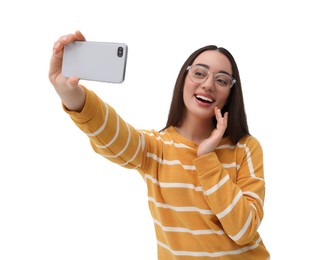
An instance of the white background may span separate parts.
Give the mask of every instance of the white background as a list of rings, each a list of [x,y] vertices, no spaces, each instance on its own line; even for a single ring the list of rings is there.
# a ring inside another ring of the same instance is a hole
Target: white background
[[[264,154],[266,188],[265,214],[260,233],[273,259],[312,259],[316,254],[317,214],[315,209],[317,204],[317,63],[318,53],[317,26],[318,22],[315,1],[252,1],[174,0],[148,1],[144,0],[80,1],[2,1],[0,8],[1,39],[0,58],[1,71],[0,132],[0,260],[23,259],[77,259],[156,259],[156,242],[152,220],[148,211],[145,185],[138,173],[123,169],[94,154],[85,135],[79,131],[63,111],[59,99],[47,77],[52,47],[55,40],[62,35],[81,30],[88,40],[126,42],[129,47],[126,81],[121,85],[84,82],[86,86],[94,91],[117,110],[123,118],[137,128],[160,130],[165,125],[175,80],[182,64],[193,51],[204,45],[213,44],[227,48],[234,56],[240,70],[247,114],[251,133],[262,143]]]

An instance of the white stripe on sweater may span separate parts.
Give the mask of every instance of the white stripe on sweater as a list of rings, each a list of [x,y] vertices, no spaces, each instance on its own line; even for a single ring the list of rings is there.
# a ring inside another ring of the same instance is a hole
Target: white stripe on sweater
[[[119,134],[120,130],[119,121],[120,123],[118,114],[116,114],[116,132],[112,139],[112,141],[111,139],[108,143],[101,146],[99,145],[96,147],[103,149],[108,147],[113,144],[116,140]]]
[[[191,230],[187,228],[175,227],[173,227],[163,226],[162,223],[155,219],[153,219],[154,223],[160,227],[163,231],[168,232],[186,233],[190,233],[194,235],[203,235],[212,234],[216,234],[220,235],[225,234],[223,230],[215,230],[211,229],[201,230]]]
[[[199,191],[202,192],[203,190],[201,186],[196,186],[192,184],[186,183],[179,183],[171,182],[173,183],[165,182],[160,182],[156,179],[151,176],[152,175],[146,174],[145,175],[145,180],[149,180],[153,183],[163,188],[179,188],[192,189],[199,192]]]
[[[247,251],[252,250],[258,247],[261,241],[262,241],[261,238],[257,238],[259,239],[252,245],[240,248],[240,249],[228,251],[208,252],[203,252],[187,251],[183,251],[173,250],[167,245],[157,240],[157,244],[162,247],[166,249],[172,253],[173,255],[180,256],[202,257],[219,257],[229,255],[237,255],[243,253]]]
[[[251,154],[249,148],[245,145],[247,144],[242,144],[238,143],[237,145],[239,148],[243,148],[245,150],[246,154],[246,158],[248,165],[250,173],[251,176],[255,178],[256,177],[255,174],[253,164],[251,158]]]
[[[119,156],[125,152],[129,145],[131,138],[131,132],[129,127],[127,123],[126,124],[126,125],[128,133],[128,137],[125,145],[124,148],[115,155],[106,155],[100,154],[106,158],[115,158]],[[105,146],[100,146],[95,144],[97,147],[103,149],[104,147]]]
[[[261,204],[263,207],[263,201],[259,196],[259,195],[253,192],[249,191],[245,191],[244,193],[243,191],[243,195],[246,195],[253,198],[258,200]]]
[[[216,214],[219,219],[223,218],[224,217],[229,213],[230,213],[239,200],[242,196],[242,192],[240,189],[239,191],[229,206],[224,210],[220,213]]]
[[[109,112],[108,105],[109,104],[105,103],[105,107],[106,113],[104,121],[101,127],[96,131],[92,133],[87,133],[86,132],[87,136],[91,137],[92,136],[96,136],[102,132],[104,130],[108,120]]]
[[[229,175],[227,175],[229,174],[225,175],[225,177],[224,177],[215,185],[211,188],[209,190],[205,191],[205,195],[209,196],[210,195],[216,191],[226,183],[229,179]]]
[[[195,207],[190,206],[188,207],[174,206],[167,204],[162,203],[155,201],[156,200],[152,197],[148,197],[148,200],[153,203],[159,208],[163,208],[170,209],[174,211],[181,212],[197,212],[206,215],[212,215],[214,211],[206,209],[202,209]]]
[[[140,151],[142,147],[142,140],[143,136],[142,135],[140,136],[139,134],[138,146],[136,150],[134,155],[133,155],[131,159],[122,164],[118,164],[121,166],[125,166],[129,164],[131,162],[135,160]],[[139,168],[141,166],[141,162],[138,166],[137,164],[135,168]]]
[[[160,164],[171,165],[179,165],[185,169],[186,170],[194,170],[197,168],[193,165],[184,165],[178,160],[168,160],[159,158],[156,154],[150,153],[148,151],[147,156],[147,157],[151,158],[160,163]]]
[[[177,148],[182,148],[189,149],[193,150],[193,148],[182,143],[176,143],[172,140],[165,140],[161,138],[163,137],[159,136],[154,137],[158,140],[162,141],[164,144],[168,145],[172,145],[176,147]],[[148,135],[149,136],[153,137],[155,135],[151,132],[145,131],[143,131],[143,133]]]
[[[251,223],[253,214],[252,215],[252,211],[250,211],[250,213],[246,222],[243,227],[236,235],[232,236],[230,236],[232,240],[237,241],[244,235]]]

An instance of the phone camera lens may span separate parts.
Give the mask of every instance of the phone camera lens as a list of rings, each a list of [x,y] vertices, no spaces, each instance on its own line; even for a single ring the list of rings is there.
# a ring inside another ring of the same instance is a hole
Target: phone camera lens
[[[117,53],[118,57],[122,57],[123,55],[123,47],[118,47]]]

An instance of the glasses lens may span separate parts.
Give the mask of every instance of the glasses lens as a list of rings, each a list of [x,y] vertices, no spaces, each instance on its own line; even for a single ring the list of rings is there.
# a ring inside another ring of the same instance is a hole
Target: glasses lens
[[[232,81],[232,80],[231,76],[230,76],[226,74],[220,73],[215,76],[215,83],[220,86],[223,87],[231,87]]]
[[[190,71],[190,77],[193,82],[197,83],[201,83],[205,82],[208,76],[208,70],[206,68],[199,66],[193,66],[192,68],[191,66],[189,73]]]

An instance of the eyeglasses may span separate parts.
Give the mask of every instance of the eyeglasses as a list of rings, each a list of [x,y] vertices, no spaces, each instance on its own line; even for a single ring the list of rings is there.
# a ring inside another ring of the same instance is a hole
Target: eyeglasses
[[[222,87],[223,88],[230,88],[234,85],[236,81],[233,77],[228,74],[220,72],[220,73],[215,74],[210,71],[206,68],[202,66],[198,65],[194,65],[192,66],[188,66],[187,69],[189,71],[189,75],[192,82],[199,84],[203,83],[207,80],[210,75],[214,77],[214,83],[218,86]]]

